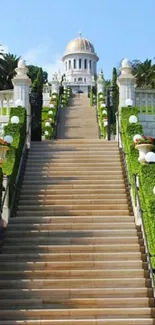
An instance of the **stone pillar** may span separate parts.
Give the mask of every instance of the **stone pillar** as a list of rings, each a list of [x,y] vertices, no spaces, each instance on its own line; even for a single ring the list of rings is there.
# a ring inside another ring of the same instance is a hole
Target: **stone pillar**
[[[24,108],[25,106],[27,113],[27,131],[30,123],[31,111],[29,99],[29,93],[31,84],[31,80],[30,79],[27,75],[28,70],[26,67],[24,60],[20,59],[18,63],[18,67],[15,70],[17,74],[13,79],[12,81],[14,88],[14,105],[16,105],[16,101],[18,100],[22,101],[23,105]]]
[[[56,72],[53,76],[52,81],[52,93],[54,93],[58,94],[59,92],[59,83],[57,74]]]
[[[62,85],[63,85],[64,89],[67,89],[68,81],[67,83],[66,77],[64,77]]]
[[[98,94],[102,92],[104,92],[104,81],[103,72],[101,71],[98,76],[97,85],[97,92]]]
[[[121,69],[121,74],[118,78],[117,82],[119,87],[119,108],[127,106],[126,105],[126,101],[127,99],[131,99],[133,102],[133,107],[135,104],[135,78],[132,73],[132,69],[131,64],[128,59],[124,59],[122,62]]]

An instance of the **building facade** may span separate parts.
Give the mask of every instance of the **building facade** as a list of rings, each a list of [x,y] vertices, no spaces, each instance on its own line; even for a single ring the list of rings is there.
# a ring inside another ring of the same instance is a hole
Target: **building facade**
[[[92,80],[95,74],[97,74],[97,63],[99,59],[95,51],[95,49],[91,42],[80,35],[79,36],[79,37],[70,41],[66,48],[64,56],[63,55],[62,60],[64,64],[64,73],[69,86],[71,87],[73,92],[76,93],[80,91],[81,92],[87,92],[88,90],[88,86],[92,85]]]

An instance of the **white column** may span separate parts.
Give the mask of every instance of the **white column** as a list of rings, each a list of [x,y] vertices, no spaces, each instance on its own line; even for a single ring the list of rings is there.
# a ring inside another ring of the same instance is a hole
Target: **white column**
[[[97,90],[98,94],[104,91],[104,81],[103,72],[100,72],[99,77],[98,75],[97,86]]]
[[[121,74],[118,78],[117,82],[119,87],[119,108],[127,106],[126,105],[126,99],[132,99],[133,101],[133,105],[135,105],[135,78],[132,73],[132,69],[131,64],[128,60],[129,59],[125,59],[122,61]]]
[[[25,107],[27,112],[27,130],[28,130],[31,112],[29,98],[29,90],[31,85],[31,81],[29,77],[27,75],[28,70],[26,67],[24,60],[20,59],[18,63],[18,67],[15,70],[17,74],[13,79],[12,81],[14,88],[14,105],[17,99],[21,100],[23,103],[23,107]]]
[[[57,93],[58,95],[59,91],[59,83],[56,72],[53,76],[52,83],[52,93]]]

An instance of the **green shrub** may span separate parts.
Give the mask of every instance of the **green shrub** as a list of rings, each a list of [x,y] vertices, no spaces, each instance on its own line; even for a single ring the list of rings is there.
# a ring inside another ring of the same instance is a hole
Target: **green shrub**
[[[143,217],[145,229],[148,241],[149,251],[151,256],[155,255],[155,198],[153,192],[153,188],[155,184],[155,164],[147,164],[143,165],[138,162],[138,150],[135,149],[133,141],[133,137],[135,134],[139,134],[143,135],[143,130],[142,126],[138,123],[134,124],[129,124],[129,117],[132,115],[136,115],[138,118],[139,110],[135,108],[128,108],[126,107],[121,109],[121,128],[123,144],[127,162],[130,181],[132,188],[134,194],[135,192],[135,186],[133,176],[133,174],[139,174],[140,186],[139,190],[141,206],[143,211]]]
[[[6,160],[3,165],[2,169],[4,174],[11,177],[10,178],[10,198],[12,197],[13,189],[13,185],[15,182],[20,162],[20,159],[22,154],[23,146],[25,141],[26,133],[26,112],[25,108],[20,107],[10,108],[9,124],[4,127],[4,136],[9,135],[13,136],[13,142],[10,149],[7,153],[6,156]],[[12,116],[18,116],[19,118],[19,123],[18,125],[14,124],[11,124],[11,120],[10,122]]]

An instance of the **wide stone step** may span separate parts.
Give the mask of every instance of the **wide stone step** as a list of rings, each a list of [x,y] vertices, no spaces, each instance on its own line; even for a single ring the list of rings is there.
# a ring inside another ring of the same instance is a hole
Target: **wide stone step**
[[[7,229],[7,231],[11,225],[11,227],[14,225],[18,227],[22,226],[23,223],[24,227],[27,225],[28,227],[39,226],[45,225],[45,226],[49,227],[51,223],[59,224],[66,224],[71,223],[73,226],[74,222],[76,224],[81,224],[86,223],[86,228],[88,223],[93,223],[91,224],[104,223],[109,223],[107,224],[115,223],[115,227],[117,227],[116,223],[123,223],[121,224],[127,223],[132,224],[135,226],[134,220],[134,216],[98,216],[94,217],[90,216],[71,216],[43,217],[37,217],[33,216],[28,218],[23,216],[19,217],[15,216],[17,217],[11,218],[10,217],[9,223]],[[140,232],[140,228],[136,228],[139,230]]]
[[[62,199],[54,199],[53,197],[50,199],[46,198],[46,197],[43,199],[37,198],[36,202],[33,197],[28,201],[30,206],[39,207],[43,207],[43,205],[46,209],[47,205],[49,207],[54,205],[59,206],[59,204],[67,206],[75,205],[75,206],[83,204],[81,205],[86,206],[89,204],[90,205],[103,205],[105,204],[106,206],[110,204],[110,206],[112,201],[112,207],[114,204],[116,208],[119,204],[122,208],[122,204],[125,208],[128,204],[128,202],[127,198],[122,198],[124,199],[118,198],[107,199],[103,198],[84,198],[84,197],[79,199],[77,198],[72,198],[66,199],[68,198]],[[25,206],[27,203],[27,199],[24,199],[20,198],[19,203],[19,207],[21,206]],[[34,204],[35,201],[35,206]]]
[[[99,187],[101,184],[101,186],[106,188],[106,186],[109,187],[110,185],[117,188],[117,187],[122,186],[125,188],[125,184],[123,179],[121,178],[115,179],[108,177],[108,179],[105,179],[96,175],[94,179],[89,177],[88,178],[88,179],[83,177],[83,178],[80,179],[76,177],[50,177],[52,178],[45,177],[40,178],[36,177],[35,179],[31,177],[29,178],[27,178],[24,177],[23,187],[24,186],[28,184],[35,184],[35,186],[39,185],[41,186],[45,185],[44,186],[50,185],[54,187],[54,185],[62,184],[61,185],[61,186],[66,185],[70,187],[72,185],[76,186],[77,185],[84,185],[86,188],[86,184],[87,186],[90,184],[95,185]]]
[[[130,308],[112,308],[81,308],[59,309],[61,308],[55,309],[44,309],[46,308],[40,309],[18,309],[18,307],[15,307],[17,308],[12,310],[8,309],[4,309],[0,310],[0,319],[6,320],[11,319],[19,320],[24,318],[28,319],[28,317],[32,317],[29,319],[35,319],[39,317],[45,317],[45,318],[53,320],[58,318],[59,319],[66,319],[66,320],[74,318],[78,319],[79,318],[83,318],[87,319],[89,317],[99,318],[109,318],[109,316],[115,318],[123,318],[121,319],[128,318],[141,318],[145,317],[146,318],[155,316],[155,308],[146,307]]]
[[[104,185],[102,181],[99,183],[98,181],[96,184],[91,182],[91,189],[88,181],[88,184],[86,179],[85,182],[77,182],[77,181],[73,183],[71,181],[66,184],[65,184],[61,182],[61,184],[57,182],[58,183],[53,182],[53,184],[44,183],[40,184],[39,181],[37,184],[36,182],[31,184],[30,182],[26,183],[25,181],[23,185],[21,192],[28,191],[33,192],[35,191],[40,193],[45,192],[52,193],[56,190],[62,192],[62,191],[66,193],[66,188],[68,193],[69,189],[71,193],[71,191],[76,191],[80,192],[85,191],[91,192],[98,191],[95,193],[99,193],[102,191],[107,193],[111,193],[116,192],[114,193],[119,193],[119,191],[122,193],[126,192],[126,190],[123,181],[120,185],[118,182],[114,184],[110,181],[106,182]]]
[[[37,177],[42,178],[47,177],[49,178],[55,176],[53,177],[59,176],[63,177],[70,176],[74,177],[78,176],[78,177],[87,179],[90,178],[97,178],[99,177],[103,179],[110,179],[113,177],[114,181],[116,179],[123,179],[123,172],[121,171],[110,171],[108,175],[107,171],[93,170],[85,170],[81,171],[77,169],[75,170],[67,170],[64,168],[65,169],[58,171],[60,170],[53,169],[45,171],[41,170],[38,171],[38,170],[34,168],[34,169],[28,171],[28,170],[25,171],[24,176],[26,178],[32,177],[35,178]]]
[[[32,203],[27,205],[21,204],[19,201],[18,207],[18,211],[22,210],[29,211],[51,211],[60,210],[64,208],[66,208],[69,210],[82,210],[82,208],[85,210],[116,210],[120,209],[120,210],[124,209],[128,209],[128,205],[127,202],[123,203],[118,201],[118,203],[113,202],[115,203],[106,204],[106,201],[105,203],[101,201],[100,199],[98,203],[88,202],[83,202],[81,199],[81,202],[77,202],[75,201],[72,203],[68,201],[60,202],[58,201],[59,204],[46,204],[43,202],[42,204],[38,202],[38,204],[35,203],[35,204]]]
[[[16,253],[6,253],[0,254],[0,261],[14,261],[14,259],[17,261],[32,261],[38,262],[43,261],[59,262],[57,261],[66,262],[74,262],[89,261],[93,262],[91,261],[97,262],[95,261],[108,262],[116,262],[116,264],[120,262],[120,266],[123,261],[125,264],[129,262],[136,261],[141,261],[145,263],[147,261],[146,254],[142,254],[139,252],[132,252],[131,254],[129,251],[127,255],[126,252],[117,253],[119,252],[111,253],[104,253],[100,252],[90,253],[81,253],[83,252],[77,253],[48,253],[31,253],[33,252],[27,253],[22,253],[18,252]]]
[[[21,298],[17,297],[19,298],[7,299],[0,299],[0,310],[3,310],[3,308],[9,308],[11,305],[11,309],[17,308],[32,308],[41,309],[44,307],[45,309],[52,308],[63,308],[61,309],[70,308],[125,308],[135,308],[148,307],[154,307],[154,299],[152,298],[143,298],[145,297],[137,298],[139,297],[127,299],[129,298],[126,298],[100,298],[66,298],[66,299],[55,297],[50,297],[44,298],[44,299],[40,297],[36,298]]]
[[[40,154],[42,153],[44,154],[44,158],[46,158],[58,156],[62,158],[67,157],[101,157],[106,158],[106,156],[118,158],[120,155],[119,151],[115,150],[115,151],[106,149],[108,150],[87,150],[80,151],[76,150],[73,151],[69,150],[57,151],[59,150],[45,150],[39,151],[41,150],[35,151],[34,150],[29,152],[28,157],[29,158],[37,157],[40,158]]]
[[[147,298],[145,297],[153,298],[153,290],[150,288],[143,287],[141,288],[96,288],[98,289],[91,288],[87,288],[81,289],[83,288],[75,289],[77,288],[71,289],[32,289],[1,289],[0,294],[0,302],[2,298],[3,299],[8,299],[8,300],[21,298],[25,298],[29,299],[34,298],[39,298],[39,297],[43,299],[49,297],[55,299],[59,298],[63,299],[76,298],[116,298],[114,299],[123,298],[141,298],[139,297]]]
[[[118,252],[116,253],[126,252],[126,254],[134,252],[138,252],[145,253],[145,249],[144,246],[139,247],[139,244],[125,244],[123,245],[117,244],[89,245],[77,245],[37,245],[33,244],[33,247],[30,245],[22,243],[15,245],[8,244],[6,243],[1,249],[2,253],[11,252],[25,252],[30,253],[33,249],[33,253],[37,253],[35,252],[42,253],[44,252],[49,253],[72,253],[80,253],[78,252],[85,253],[91,253],[95,252],[106,253],[111,253]]]
[[[96,169],[101,168],[104,170],[108,170],[109,171],[112,169],[116,170],[122,168],[121,161],[118,161],[114,163],[110,161],[108,162],[97,161],[89,162],[90,161],[86,162],[76,161],[74,163],[72,162],[58,161],[56,164],[53,160],[49,160],[48,162],[39,160],[32,162],[28,160],[26,165],[26,169],[37,166],[35,167],[38,168],[67,168],[71,169],[72,168],[76,168],[80,169],[81,168],[85,168],[86,171],[88,166],[88,168],[94,168]]]
[[[62,162],[62,165],[59,164],[59,166],[55,164],[55,166],[52,162],[52,164],[48,166],[46,164],[45,167],[42,163],[42,165],[36,164],[29,166],[28,164],[26,167],[26,173],[32,173],[32,171],[35,171],[39,173],[44,172],[63,172],[65,169],[65,172],[70,172],[70,170],[74,172],[77,171],[80,173],[87,172],[103,173],[104,174],[108,172],[110,173],[117,174],[123,174],[121,165],[115,166],[102,166],[102,164],[97,165],[91,164],[88,166],[84,165],[78,166],[65,164],[64,166]]]
[[[68,245],[87,245],[91,244],[94,245],[113,244],[116,242],[120,244],[120,245],[127,244],[135,244],[140,243],[138,244],[143,245],[144,243],[142,239],[140,241],[136,236],[134,237],[125,237],[121,238],[117,237],[110,237],[102,238],[101,234],[100,233],[101,239],[100,237],[96,238],[92,237],[77,237],[69,238],[65,235],[64,238],[62,233],[62,237],[54,237],[56,236],[50,237],[41,235],[35,236],[36,235],[30,236],[26,236],[28,237],[22,238],[20,235],[19,238],[13,237],[6,237],[5,240],[5,244],[11,244],[16,245],[17,243],[27,245],[33,244],[42,245],[63,245],[61,244]]]
[[[88,317],[84,319],[81,316],[81,319],[74,318],[66,319],[62,319],[58,318],[55,320],[44,319],[40,320],[21,320],[21,318],[18,322],[19,325],[154,325],[154,321],[152,317],[150,315],[150,318],[138,318],[122,319],[118,318],[113,319],[109,318],[108,319],[98,318],[100,319],[94,318],[90,318]],[[17,325],[17,324],[16,320],[8,320],[10,321],[5,320],[1,321],[0,319],[0,325]]]
[[[45,278],[47,277],[52,279],[57,278],[55,279],[75,278],[80,279],[80,278],[84,279],[99,278],[97,279],[107,278],[111,278],[111,279],[120,277],[123,278],[134,278],[138,277],[141,278],[146,277],[144,278],[149,278],[149,274],[150,275],[148,270],[144,270],[141,268],[137,268],[139,269],[118,269],[114,270],[108,269],[105,270],[101,269],[73,269],[69,270],[47,269],[37,269],[31,270],[27,269],[21,270],[1,270],[0,268],[0,278],[3,279],[7,279],[26,278],[24,279],[31,278],[31,279],[35,278],[39,279],[40,278]]]
[[[36,163],[36,160],[39,164],[42,163],[51,163],[52,160],[52,163],[60,163],[62,160],[63,158],[65,164],[66,163],[74,163],[72,164],[81,163],[94,163],[97,161],[101,163],[107,163],[107,164],[111,162],[111,165],[113,165],[121,163],[121,157],[117,156],[118,157],[112,156],[108,156],[98,155],[97,157],[95,154],[93,158],[90,154],[90,156],[86,155],[88,156],[69,156],[71,157],[66,156],[61,157],[58,155],[54,155],[51,157],[43,157],[45,156],[37,157],[29,157],[29,163]]]
[[[128,209],[126,209],[120,210],[122,209],[116,210],[102,210],[98,209],[94,210],[83,210],[85,209],[81,210],[66,209],[66,211],[64,207],[61,209],[57,210],[57,209],[50,211],[45,211],[45,208],[44,211],[37,211],[33,210],[29,211],[21,210],[17,211],[16,215],[21,217],[21,215],[24,217],[31,217],[34,215],[35,217],[50,216],[48,217],[55,216],[69,216],[67,215],[74,216],[91,216],[89,215],[96,216],[108,216],[106,215],[113,216],[117,216],[123,215],[121,216],[131,215],[132,217],[133,213],[131,211],[130,214]]]
[[[2,238],[9,238],[7,239],[15,238],[16,241],[20,238],[27,240],[27,238],[39,238],[39,239],[43,238],[48,239],[59,240],[60,238],[64,239],[65,238],[69,240],[86,240],[90,241],[92,238],[92,241],[99,240],[106,240],[114,238],[114,240],[118,240],[122,241],[131,239],[132,240],[142,239],[142,234],[140,231],[138,234],[134,227],[129,229],[125,229],[124,224],[121,230],[119,228],[120,222],[118,225],[117,231],[112,223],[111,229],[102,229],[99,224],[97,229],[93,229],[93,227],[90,229],[78,229],[78,226],[72,227],[66,225],[66,224],[62,227],[58,225],[54,225],[43,224],[42,226],[38,225],[38,227],[34,225],[34,230],[33,226],[25,227],[20,225],[20,223],[18,227],[9,227]]]
[[[101,199],[103,203],[104,200],[109,201],[122,200],[120,201],[129,199],[129,195],[127,196],[125,192],[121,194],[122,193],[118,193],[112,194],[114,193],[109,194],[105,194],[101,193],[99,195],[94,193],[85,193],[81,194],[72,192],[64,194],[58,193],[60,192],[50,194],[46,192],[40,194],[38,190],[38,193],[20,194],[20,202],[24,202],[24,201],[28,200],[29,202],[33,200],[33,202],[44,201],[49,202],[47,201],[56,200],[65,200],[69,200],[71,201],[76,199],[83,200]]]
[[[99,261],[60,261],[56,262],[32,261],[26,260],[28,261],[22,262],[24,261],[3,261],[3,263],[0,267],[1,272],[2,271],[7,270],[9,269],[13,271],[17,270],[21,271],[25,270],[44,270],[48,269],[57,270],[69,270],[76,269],[74,270],[83,269],[105,269],[103,270],[110,269],[124,269],[133,270],[143,268],[144,270],[148,270],[148,267],[146,262],[142,262],[141,260],[137,261],[117,261],[119,262],[113,261],[107,261],[109,262]]]
[[[35,279],[37,278],[29,279],[31,278],[26,278],[22,276],[22,277],[18,279],[13,279],[7,278],[0,279],[0,283],[1,289],[42,289],[69,289],[67,288],[74,289],[81,289],[90,288],[88,289],[95,288],[95,289],[102,288],[113,288],[111,289],[118,288],[126,288],[124,287],[131,288],[139,288],[144,287],[151,288],[151,280],[147,278],[146,280],[144,277],[128,278],[124,278],[120,277],[111,279],[112,278],[105,278],[107,279],[101,278],[94,279],[85,278],[84,280],[81,278],[73,278],[65,279],[59,278],[55,279],[45,278]]]
[[[102,187],[99,184],[99,189],[97,186],[93,185],[90,187],[82,185],[80,188],[80,186],[76,186],[70,185],[72,186],[68,185],[67,192],[65,186],[62,185],[62,189],[60,185],[59,184],[57,189],[54,187],[53,189],[51,185],[44,186],[43,187],[37,185],[37,187],[24,186],[22,187],[20,192],[20,196],[25,195],[37,195],[38,197],[44,195],[48,196],[55,195],[64,195],[62,196],[71,195],[76,195],[84,197],[84,195],[91,195],[89,196],[97,195],[99,198],[102,194],[106,199],[106,197],[110,195],[110,196],[114,197],[118,195],[119,197],[122,195],[128,195],[129,198],[129,191],[128,193],[124,187],[122,187],[122,188],[118,186],[114,187],[110,186],[107,189],[106,186]]]

